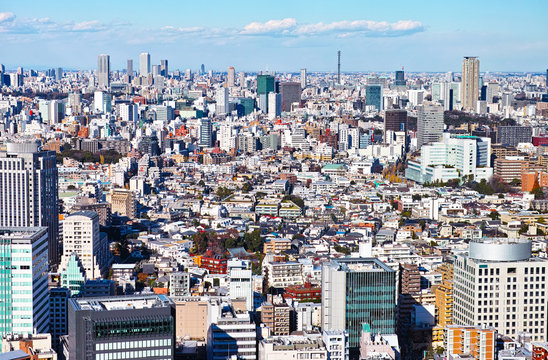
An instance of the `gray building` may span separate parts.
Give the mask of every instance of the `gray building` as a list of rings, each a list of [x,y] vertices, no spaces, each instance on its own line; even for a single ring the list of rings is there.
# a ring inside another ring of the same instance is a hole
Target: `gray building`
[[[281,112],[287,112],[291,111],[291,105],[294,103],[300,103],[301,99],[301,84],[297,82],[284,82],[279,84],[279,86],[281,97]]]
[[[439,104],[425,102],[422,104],[417,106],[417,145],[419,148],[424,144],[440,141],[444,130],[444,108]]]
[[[52,337],[52,347],[56,350],[59,343],[60,337],[65,335],[68,333],[67,322],[67,303],[71,293],[69,289],[63,288],[52,288],[50,291],[49,303],[50,319],[49,317],[50,329],[50,333]]]
[[[97,76],[98,80],[98,87],[101,88],[109,87],[110,83],[110,55],[102,54],[98,56]]]
[[[63,338],[63,352],[72,360],[95,359],[99,360],[118,359],[139,359],[170,360],[174,359],[175,332],[174,328],[175,310],[174,303],[167,296],[159,295],[140,295],[136,296],[124,296],[97,298],[68,299],[68,335]]]
[[[182,296],[189,295],[190,291],[190,274],[187,272],[172,272],[169,276],[169,288],[170,296]]]
[[[56,162],[56,155],[54,151],[40,151],[39,142],[24,142],[18,143],[12,142],[7,144],[7,151],[0,153],[0,227],[7,227],[47,226],[48,230],[48,260],[50,264],[59,264],[59,243],[58,236],[59,232],[58,209],[58,172]]]
[[[532,139],[532,128],[529,126],[499,126],[497,129],[497,143],[505,145],[516,146],[520,143],[531,143]]]

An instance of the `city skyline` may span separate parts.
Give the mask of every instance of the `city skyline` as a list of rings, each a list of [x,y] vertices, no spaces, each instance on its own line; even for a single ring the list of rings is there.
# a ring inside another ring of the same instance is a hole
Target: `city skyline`
[[[500,72],[540,72],[546,68],[544,59],[548,52],[548,42],[542,37],[548,28],[542,16],[548,8],[548,3],[537,1],[529,4],[538,11],[524,13],[518,4],[508,3],[503,6],[490,0],[476,5],[469,1],[457,4],[424,3],[420,5],[397,1],[389,9],[372,2],[347,1],[337,7],[321,2],[280,3],[274,8],[250,7],[237,3],[213,2],[206,12],[197,4],[164,3],[156,9],[125,1],[112,4],[100,1],[92,4],[72,4],[66,1],[44,4],[33,1],[6,3],[0,12],[0,36],[7,50],[1,60],[10,70],[19,67],[45,68],[61,66],[66,69],[95,69],[98,54],[110,54],[112,69],[124,69],[128,57],[136,61],[141,52],[150,52],[152,64],[157,64],[162,59],[169,59],[171,69],[196,69],[203,63],[210,69],[225,69],[232,65],[239,71],[267,70],[296,72],[305,67],[310,71],[336,72],[337,63],[336,52],[342,50],[342,72],[375,71],[389,71],[405,67],[406,72],[431,72],[458,71],[463,56],[473,55],[481,58],[481,71]],[[461,17],[459,13],[470,7],[474,10]]]

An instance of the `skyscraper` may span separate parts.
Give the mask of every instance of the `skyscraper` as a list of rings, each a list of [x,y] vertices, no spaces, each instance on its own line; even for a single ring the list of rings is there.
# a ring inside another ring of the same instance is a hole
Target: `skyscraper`
[[[3,265],[0,275],[0,281],[2,288],[0,295],[0,335],[19,333],[23,334],[42,333],[49,331],[49,307],[47,250],[48,246],[48,231],[46,227],[23,227],[0,227],[0,261]]]
[[[227,114],[229,111],[229,92],[228,88],[222,87],[217,90],[216,95],[216,113],[220,115],[223,114]]]
[[[385,135],[388,130],[396,132],[397,131],[407,131],[407,111],[403,109],[391,109],[385,111],[384,123],[384,127]]]
[[[373,333],[380,334],[395,334],[396,271],[375,258],[343,258],[327,262],[322,265],[322,330],[348,330],[350,351],[355,352],[359,346],[360,336],[363,324],[369,324]]]
[[[469,326],[487,326],[496,328],[500,334],[515,338],[521,333],[528,333],[533,341],[547,341],[548,321],[546,307],[548,303],[548,293],[544,287],[548,273],[548,260],[532,256],[532,246],[530,240],[506,238],[484,238],[470,241],[468,252],[455,255],[454,272],[454,323]]]
[[[269,94],[267,93],[272,92],[275,90],[274,77],[275,76],[267,75],[258,75],[257,78],[257,93],[258,95],[265,94]]]
[[[442,105],[429,102],[426,102],[417,106],[417,145],[419,148],[424,144],[431,142],[436,142],[440,140],[442,136],[444,128],[444,111]]]
[[[269,119],[273,119],[281,115],[281,95],[277,93],[271,92],[270,92],[267,97],[268,101],[268,115]]]
[[[8,142],[6,152],[0,152],[0,227],[7,227],[47,226],[48,230],[48,259],[51,265],[58,264],[59,258],[59,245],[58,236],[59,232],[58,213],[58,172],[56,162],[56,156],[54,151],[41,151],[38,142]]]
[[[160,75],[164,77],[168,77],[168,60],[161,60],[160,63]]]
[[[406,84],[404,72],[403,70],[400,70],[395,72],[395,80],[394,85],[399,86],[405,86]]]
[[[133,76],[133,59],[128,59],[127,62],[127,69],[126,71],[130,81]]]
[[[365,101],[366,105],[371,105],[375,106],[378,111],[381,111],[383,109],[382,104],[382,85],[373,84],[371,85],[366,85],[366,97]]]
[[[235,85],[235,68],[232,66],[231,65],[228,69],[227,78],[227,86],[230,87],[234,87]]]
[[[307,84],[307,72],[306,68],[302,68],[304,69],[301,69],[300,78],[301,83],[301,87],[302,89],[306,88]]]
[[[141,53],[139,57],[140,67],[140,75],[143,76],[147,76],[150,72],[151,74],[151,61],[150,54],[145,52],[146,53]]]
[[[102,54],[98,56],[97,76],[98,78],[98,88],[104,88],[110,86],[110,55]]]
[[[476,57],[464,57],[462,65],[462,83],[461,90],[462,94],[461,96],[462,106],[464,110],[469,111],[474,111],[479,95],[479,59]]]
[[[301,99],[301,85],[297,82],[284,82],[279,84],[281,99],[281,112],[287,112],[291,111],[291,105],[294,103],[299,103],[300,105]]]
[[[212,127],[211,120],[207,118],[200,120],[200,146],[209,147],[213,146],[212,145]]]

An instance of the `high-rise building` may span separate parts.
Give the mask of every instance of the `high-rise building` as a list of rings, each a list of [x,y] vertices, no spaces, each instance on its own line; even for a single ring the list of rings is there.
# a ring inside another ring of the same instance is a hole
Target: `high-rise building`
[[[383,109],[382,104],[383,97],[382,96],[383,91],[382,90],[382,85],[373,84],[371,85],[366,85],[366,93],[365,104],[368,105],[373,105],[378,110],[376,111],[381,111]]]
[[[274,76],[270,75],[258,75],[257,78],[257,93],[258,95],[265,94],[265,95],[271,92],[275,92],[275,80]]]
[[[122,120],[123,121],[136,123],[138,120],[138,107],[137,105],[133,103],[128,103],[130,104],[120,104],[120,116]]]
[[[111,96],[109,93],[101,91],[95,91],[94,94],[94,110],[97,112],[103,113],[107,114],[111,112]]]
[[[399,86],[405,86],[406,84],[404,71],[403,70],[399,70],[395,72],[395,78],[394,85]]]
[[[49,303],[48,280],[48,229],[44,227],[0,227],[0,261],[3,266],[0,275],[1,288],[0,297],[0,335],[13,334],[22,334],[43,333],[49,331]]]
[[[130,82],[133,77],[133,59],[128,59],[127,61],[127,65],[126,72],[129,78],[129,80]]]
[[[424,144],[431,142],[436,142],[440,140],[444,129],[444,112],[443,107],[439,104],[435,104],[429,102],[417,106],[417,145],[419,148]]]
[[[215,101],[216,99],[216,114],[221,115],[229,113],[229,89],[225,87],[220,87],[222,88],[217,89],[216,94]]]
[[[110,55],[102,54],[98,56],[97,76],[98,78],[98,88],[106,88],[110,86]]]
[[[229,291],[229,297],[232,299],[242,298],[246,299],[246,307],[248,311],[253,311],[254,300],[252,282],[252,278],[253,276],[249,260],[241,260],[235,259],[227,261],[227,272],[230,280]]]
[[[267,97],[268,111],[268,115],[269,119],[273,119],[281,115],[281,95],[277,93],[274,92],[270,92]]]
[[[152,65],[152,76],[154,77],[159,76],[161,71],[160,69],[160,65]]]
[[[164,77],[168,77],[169,72],[168,67],[168,60],[161,60],[160,63],[160,75]]]
[[[484,238],[470,241],[468,252],[456,253],[454,265],[454,288],[453,323],[467,326],[484,326],[496,328],[500,334],[514,338],[524,332],[530,334],[533,341],[546,341],[548,328],[547,308],[548,300],[547,289],[543,288],[548,274],[548,260],[532,256],[530,240],[506,238]]]
[[[532,127],[528,126],[497,126],[497,143],[504,145],[516,146],[520,143],[531,143],[532,139]]]
[[[235,85],[235,69],[233,66],[229,66],[231,67],[228,67],[227,78],[227,86],[230,87],[234,87]]]
[[[63,75],[63,69],[61,68],[56,68],[54,72],[55,77],[56,81],[60,81],[62,79]]]
[[[54,151],[41,151],[38,142],[8,142],[6,152],[0,152],[0,227],[15,227],[44,226],[48,227],[48,259],[51,266],[59,263],[59,242],[58,172],[56,162],[56,155]]]
[[[396,271],[375,258],[346,258],[328,261],[322,265],[322,330],[348,330],[350,352],[356,352],[359,347],[360,336],[363,323],[369,324],[373,333],[384,334],[395,334]]]
[[[140,75],[142,76],[146,76],[151,73],[151,59],[150,54],[145,52],[146,53],[141,53],[139,57],[140,67]]]
[[[63,220],[63,254],[60,267],[61,271],[67,266],[71,255],[76,254],[84,270],[85,279],[96,279],[102,277],[106,272],[110,263],[110,255],[108,247],[108,241],[105,233],[101,233],[99,227],[99,218],[98,214],[92,211],[82,211],[70,215]]]
[[[385,133],[390,130],[395,132],[398,131],[407,131],[407,111],[403,109],[391,109],[385,111],[384,122],[384,129]]]
[[[73,298],[68,300],[68,335],[63,338],[63,351],[72,360],[97,359],[174,359],[175,332],[174,325],[175,314],[174,303],[165,295],[137,295],[135,296],[125,296],[90,298]]]
[[[123,216],[127,217],[131,219],[136,216],[136,210],[135,197],[134,193],[128,190],[124,189],[112,189],[106,196],[106,201],[111,204],[111,208],[112,214],[116,214],[119,216]]]
[[[301,88],[303,89],[307,87],[307,72],[306,68],[302,68],[304,69],[301,69],[300,76]]]
[[[479,80],[479,59],[476,57],[464,57],[462,65],[462,75],[461,96],[462,106],[464,110],[469,111],[474,111],[479,95]]]
[[[291,105],[297,102],[300,106],[301,98],[301,85],[297,82],[284,82],[280,83],[279,87],[281,98],[281,112],[287,112],[291,111]]]
[[[67,319],[67,303],[71,294],[69,289],[64,288],[54,288],[50,289],[49,306],[50,319],[49,317],[50,327],[49,331],[52,337],[53,348],[56,348],[59,343],[60,337],[68,334]]]
[[[213,143],[212,124],[210,119],[206,118],[200,120],[200,131],[199,136],[200,134],[200,143],[199,141],[200,146],[206,147],[210,147],[214,144]]]

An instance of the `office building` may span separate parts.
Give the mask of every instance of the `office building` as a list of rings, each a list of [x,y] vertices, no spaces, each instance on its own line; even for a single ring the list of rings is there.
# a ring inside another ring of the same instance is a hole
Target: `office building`
[[[134,75],[133,64],[133,59],[128,59],[127,61],[127,65],[126,72],[128,76],[128,82],[129,80],[130,82]]]
[[[381,111],[383,108],[382,104],[383,96],[382,97],[383,90],[381,85],[375,84],[366,85],[366,95],[365,102],[366,106],[368,105],[375,106],[375,107],[377,111]]]
[[[253,275],[250,262],[247,260],[234,259],[227,261],[227,272],[229,279],[229,298],[234,299],[242,298],[246,299],[246,307],[248,311],[253,311],[254,300],[252,282]]]
[[[149,53],[141,53],[139,57],[140,73],[141,76],[146,76],[151,73],[151,58]]]
[[[168,65],[168,60],[161,60],[160,63],[160,75],[164,77],[168,77],[169,72]]]
[[[370,324],[373,333],[384,334],[395,334],[396,276],[397,272],[376,258],[345,258],[330,261],[322,264],[322,327],[323,331],[334,330],[347,330],[349,337],[349,346],[351,353],[358,350],[362,325],[365,323]]]
[[[130,104],[120,104],[119,108],[121,120],[123,121],[135,123],[138,121],[139,116],[138,111],[138,107],[137,105],[133,103],[128,103]]]
[[[228,69],[227,76],[227,87],[234,87],[235,85],[235,68],[232,66],[231,65]]]
[[[438,181],[442,182],[446,182],[452,179],[460,179],[465,176],[471,176],[478,181],[482,179],[488,180],[493,175],[493,171],[490,160],[491,147],[490,138],[481,138],[477,137],[452,135],[444,132],[442,141],[430,143],[421,147],[421,152],[420,157],[409,159],[405,174],[406,178],[419,183],[429,183]]]
[[[297,103],[300,107],[301,97],[301,85],[296,82],[284,82],[280,83],[279,87],[281,98],[281,112],[287,112],[291,111],[291,105]]]
[[[466,111],[474,111],[479,95],[480,95],[479,90],[480,89],[479,84],[480,79],[479,76],[479,59],[476,57],[464,57],[462,64],[462,77],[461,94],[462,108]]]
[[[219,301],[214,303],[210,302],[208,312],[208,329],[206,346],[207,348],[207,360],[223,360],[233,356],[248,360],[253,360],[257,359],[257,330],[254,322],[247,311],[236,310],[233,305],[228,303]]]
[[[200,134],[199,142],[200,146],[206,147],[210,147],[213,146],[213,137],[212,124],[210,119],[206,118],[200,120],[200,131],[199,136]]]
[[[423,103],[424,97],[424,91],[422,90],[408,90],[408,95],[409,103],[413,106],[417,106]]]
[[[127,217],[131,219],[136,216],[136,210],[135,197],[134,193],[128,190],[124,189],[112,189],[106,196],[106,201],[111,204],[111,210],[112,214],[116,214],[119,216],[123,216]]]
[[[56,81],[60,81],[62,79],[64,72],[63,74],[63,69],[61,68],[56,68],[54,71],[54,73]]]
[[[0,263],[4,265],[0,276],[1,289],[0,296],[0,335],[13,334],[22,334],[43,333],[49,331],[49,303],[48,280],[48,229],[44,227],[0,227],[0,242],[2,246],[0,250]]]
[[[273,92],[270,92],[267,97],[268,109],[268,118],[272,120],[281,115],[281,95],[277,93]]]
[[[58,172],[56,162],[56,155],[54,151],[40,151],[39,142],[8,142],[6,152],[0,152],[0,227],[15,227],[46,226],[48,230],[48,260],[52,266],[59,263],[59,241]]]
[[[300,76],[301,88],[303,89],[307,87],[307,72],[306,68],[302,68],[300,72]]]
[[[97,76],[98,80],[98,88],[108,88],[110,85],[110,56],[108,55],[102,54],[98,56]]]
[[[453,295],[454,293],[453,320],[454,324],[470,326],[484,326],[496,328],[500,334],[516,338],[522,331],[530,334],[533,341],[546,341],[548,328],[547,309],[547,295],[545,286],[548,266],[548,260],[532,256],[531,250],[532,246],[529,240],[506,238],[483,238],[469,242],[468,252],[455,254]]]
[[[75,254],[80,262],[84,270],[84,275],[86,279],[96,279],[105,275],[110,264],[110,254],[107,237],[105,233],[101,233],[99,227],[99,217],[96,212],[88,211],[82,211],[70,215],[63,220],[63,254],[60,267],[62,272],[68,265],[71,255]]]
[[[444,111],[441,105],[428,102],[417,106],[417,144],[418,148],[427,143],[440,141],[444,128]]]
[[[395,78],[394,85],[397,86],[405,86],[406,84],[404,71],[402,70],[400,70],[395,72]]]
[[[258,75],[257,78],[257,93],[258,95],[265,94],[265,95],[271,92],[275,92],[275,81],[274,76],[268,75]]]
[[[222,87],[218,89],[217,88],[215,97],[216,101],[216,107],[215,107],[217,115],[221,115],[228,114],[230,110],[229,97],[229,89],[225,87]]]
[[[531,143],[532,139],[532,127],[528,126],[497,126],[497,143],[504,145],[516,146],[520,143]]]
[[[170,360],[174,359],[174,348],[175,338],[174,319],[175,313],[174,304],[167,296],[159,295],[137,295],[129,296],[71,299],[68,300],[68,335],[63,338],[63,352],[69,355],[70,360],[99,359],[163,359]]]
[[[50,289],[49,304],[49,325],[50,323],[49,332],[52,337],[52,346],[56,349],[60,341],[60,337],[68,334],[67,317],[67,304],[71,294],[69,289],[61,287],[59,288],[54,288]]]
[[[159,76],[160,74],[160,65],[152,65],[152,76],[155,77]]]
[[[94,94],[94,108],[95,112],[107,114],[111,112],[111,95],[106,92],[100,91],[95,91]]]
[[[396,132],[403,131],[403,132],[407,131],[407,111],[402,109],[391,109],[385,111],[384,118],[384,127],[385,137],[387,131],[391,131]]]
[[[449,360],[466,358],[486,360],[496,360],[497,333],[496,329],[492,327],[466,326],[454,325],[448,325],[446,328],[445,343],[445,347]]]

